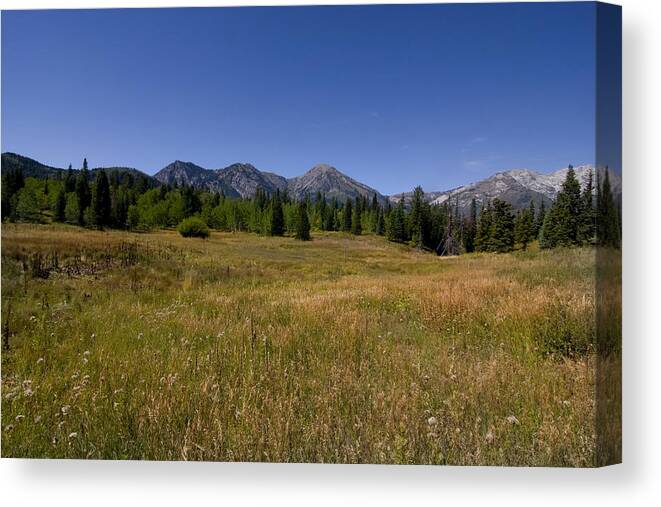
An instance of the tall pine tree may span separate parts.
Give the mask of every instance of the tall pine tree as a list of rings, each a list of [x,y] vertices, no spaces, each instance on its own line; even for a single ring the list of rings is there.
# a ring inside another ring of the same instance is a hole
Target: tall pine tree
[[[352,207],[352,203],[348,197],[344,206],[343,213],[343,217],[342,232],[350,232],[352,224],[352,213],[353,215]]]
[[[270,231],[270,235],[275,236],[282,236],[285,230],[284,215],[279,190],[277,190],[272,200],[271,207]]]
[[[599,200],[597,208],[597,236],[599,245],[608,247],[619,248],[620,244],[620,231],[618,215],[611,188],[608,168],[605,168],[599,195]]]
[[[351,230],[352,234],[357,235],[362,235],[362,214],[361,212],[362,204],[359,197],[357,197],[355,205],[352,212],[351,221]]]
[[[494,199],[492,206],[492,213],[491,224],[489,232],[489,250],[499,252],[506,252],[511,251],[514,245],[514,218],[511,211],[511,206],[509,203],[499,199]]]
[[[97,175],[92,202],[92,210],[96,225],[101,228],[105,227],[110,225],[111,211],[110,189],[108,179],[105,170],[100,170]]]
[[[476,235],[475,245],[475,249],[480,252],[488,251],[490,246],[490,236],[492,221],[492,214],[491,203],[487,201],[487,202],[483,207],[480,214]]]
[[[79,225],[84,225],[85,221],[84,218],[86,209],[90,206],[92,198],[88,179],[89,179],[88,166],[86,158],[84,158],[83,166],[76,177],[75,190],[78,207],[78,217],[77,221]]]
[[[296,239],[304,241],[310,240],[310,226],[307,209],[307,204],[305,200],[303,200],[298,204],[297,215],[295,237]]]
[[[551,248],[557,246],[566,246],[580,244],[582,238],[579,232],[583,217],[583,202],[581,196],[581,188],[571,164],[562,187],[545,218],[540,237],[540,247],[545,248]]]

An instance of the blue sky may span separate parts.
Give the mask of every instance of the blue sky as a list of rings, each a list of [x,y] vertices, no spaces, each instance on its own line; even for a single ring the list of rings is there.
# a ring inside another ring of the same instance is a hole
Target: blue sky
[[[153,173],[175,159],[190,161],[211,169],[242,161],[289,177],[301,174],[315,164],[325,162],[387,194],[407,190],[420,183],[427,191],[445,189],[483,178],[500,170],[524,167],[545,171],[594,161],[595,6],[591,3],[314,7],[293,8],[81,10],[2,12],[2,151],[15,151],[56,167],[79,166],[85,156],[92,166],[125,165]]]

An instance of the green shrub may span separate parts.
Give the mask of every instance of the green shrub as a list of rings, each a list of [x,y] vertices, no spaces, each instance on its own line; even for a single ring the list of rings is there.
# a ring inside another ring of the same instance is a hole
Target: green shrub
[[[204,221],[197,217],[191,217],[183,220],[178,226],[178,230],[180,234],[184,237],[196,237],[205,238],[209,237],[209,231],[208,227]]]

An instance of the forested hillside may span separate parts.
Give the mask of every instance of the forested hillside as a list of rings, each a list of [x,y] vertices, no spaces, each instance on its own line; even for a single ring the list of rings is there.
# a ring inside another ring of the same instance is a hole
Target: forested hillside
[[[285,188],[268,191],[258,186],[249,197],[207,190],[187,184],[161,184],[156,180],[134,170],[119,168],[89,170],[86,158],[80,170],[62,170],[32,164],[28,174],[3,156],[2,193],[2,221],[46,223],[60,222],[95,228],[111,228],[138,231],[176,227],[186,218],[197,217],[212,229],[228,231],[245,231],[266,235],[289,235],[308,240],[310,230],[337,231],[358,235],[367,233],[385,236],[388,240],[403,243],[441,255],[455,255],[477,251],[507,252],[517,248],[525,249],[529,243],[538,240],[542,248],[597,243],[619,247],[621,232],[620,207],[613,195],[608,171],[590,172],[582,189],[571,165],[560,190],[547,209],[543,201],[537,207],[532,200],[528,207],[514,211],[510,202],[496,198],[479,207],[474,197],[466,213],[456,199],[448,199],[439,204],[427,201],[420,186],[394,204],[375,193],[371,196],[357,194],[355,198],[340,200],[320,192],[303,194],[297,199]]]

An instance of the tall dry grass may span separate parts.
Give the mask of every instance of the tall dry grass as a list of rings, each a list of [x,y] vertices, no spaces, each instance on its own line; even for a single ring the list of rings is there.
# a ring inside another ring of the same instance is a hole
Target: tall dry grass
[[[314,235],[312,243],[242,234],[213,233],[209,240],[189,240],[167,231],[138,235],[63,227],[9,225],[2,228],[2,322],[10,343],[2,355],[2,452],[4,457],[41,457],[182,460],[586,466],[593,466],[595,449],[594,270],[594,251],[587,249],[439,258],[370,236],[354,238],[336,234]],[[47,277],[33,277],[29,266],[37,253],[47,260],[57,253],[57,266],[46,266]]]

